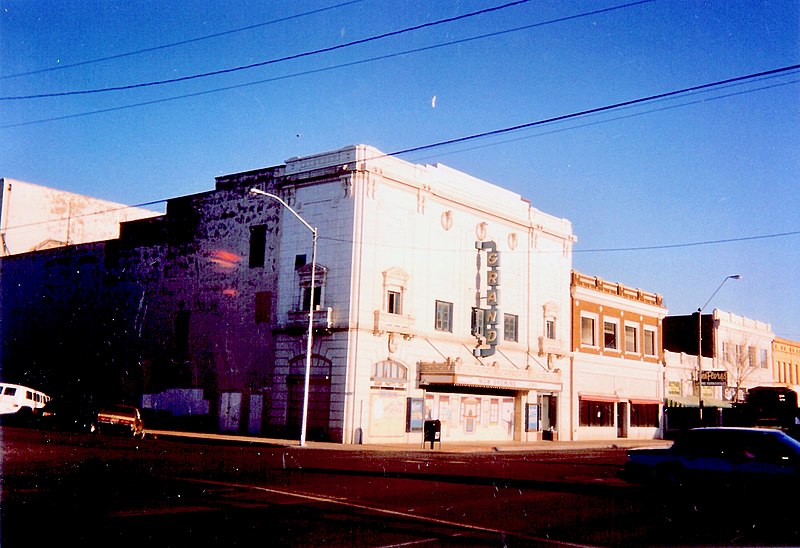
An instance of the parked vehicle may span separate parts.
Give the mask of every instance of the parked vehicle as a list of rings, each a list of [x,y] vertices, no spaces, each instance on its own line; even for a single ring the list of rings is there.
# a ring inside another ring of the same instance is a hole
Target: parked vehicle
[[[85,400],[77,399],[65,399],[56,397],[47,402],[41,409],[40,425],[46,428],[61,430],[92,432],[94,431],[97,414],[96,408],[90,403]]]
[[[116,404],[104,407],[97,413],[94,425],[96,431],[102,433],[121,433],[131,435],[135,437],[142,438],[145,436],[144,423],[140,409],[129,405]]]
[[[0,383],[0,415],[13,415],[19,418],[25,418],[30,416],[39,411],[51,398],[43,392],[26,386],[16,384],[4,383]]]
[[[622,475],[625,480],[638,483],[653,484],[663,487],[700,487],[707,492],[719,495],[721,488],[745,489],[750,488],[780,488],[781,492],[800,485],[800,442],[778,429],[750,427],[709,427],[688,430],[668,448],[638,448],[628,450],[626,463]]]

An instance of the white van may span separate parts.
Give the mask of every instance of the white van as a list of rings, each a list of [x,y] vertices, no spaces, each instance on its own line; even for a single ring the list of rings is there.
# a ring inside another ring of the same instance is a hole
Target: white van
[[[42,408],[51,398],[46,394],[38,390],[25,386],[0,382],[0,415],[17,414],[17,413],[26,414]]]

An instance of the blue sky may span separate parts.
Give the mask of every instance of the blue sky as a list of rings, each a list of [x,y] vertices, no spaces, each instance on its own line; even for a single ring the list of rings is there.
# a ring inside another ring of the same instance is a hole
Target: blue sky
[[[794,65],[800,64],[800,0],[610,2],[530,1],[467,18],[345,47],[352,42],[503,5],[506,1],[394,2],[375,0],[177,2],[0,0],[0,98],[138,85],[256,64],[263,66],[179,82],[115,91],[0,101],[0,175],[134,205],[211,189],[215,176],[283,163],[287,158],[363,143],[390,153]],[[519,193],[540,210],[572,221],[576,237],[574,269],[664,295],[670,314],[689,314],[705,303],[728,274],[741,274],[742,280],[727,282],[708,305],[771,324],[776,335],[800,341],[800,70],[689,94],[403,155],[407,161],[444,164]]]

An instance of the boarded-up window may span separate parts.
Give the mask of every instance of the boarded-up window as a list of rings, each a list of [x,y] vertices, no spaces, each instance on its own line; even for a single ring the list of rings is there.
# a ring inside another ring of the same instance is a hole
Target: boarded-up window
[[[257,292],[255,296],[255,323],[269,323],[271,315],[271,308],[272,296],[271,292]]]

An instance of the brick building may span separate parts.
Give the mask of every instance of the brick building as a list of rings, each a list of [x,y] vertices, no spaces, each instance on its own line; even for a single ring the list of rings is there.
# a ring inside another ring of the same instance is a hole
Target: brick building
[[[661,295],[575,272],[572,272],[572,351],[569,392],[572,439],[654,438],[659,436],[661,424],[661,413],[664,396],[664,376],[662,340],[662,321],[668,312]]]

